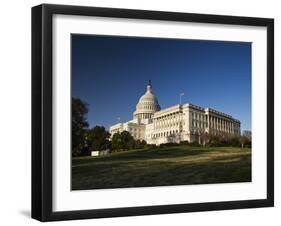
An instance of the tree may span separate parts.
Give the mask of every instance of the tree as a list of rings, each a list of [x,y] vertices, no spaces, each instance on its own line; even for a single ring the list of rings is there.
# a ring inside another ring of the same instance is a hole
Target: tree
[[[133,149],[135,144],[135,141],[132,135],[127,131],[122,131],[120,135],[121,135],[121,140],[122,148],[126,150]]]
[[[108,140],[110,136],[110,133],[102,126],[96,126],[91,129],[87,131],[87,140],[89,148],[89,151],[94,151],[98,150],[99,151],[107,149],[110,147],[110,141]]]
[[[113,150],[121,150],[122,147],[121,136],[119,132],[115,133],[114,133],[111,139],[111,146]]]
[[[229,139],[229,146],[235,147],[239,147],[240,146],[239,137],[240,136],[231,136]]]
[[[86,130],[89,126],[86,118],[88,111],[88,103],[84,102],[78,98],[73,97],[72,100],[72,154],[73,156],[77,156],[84,155],[86,151],[85,134]]]
[[[249,140],[247,141],[251,141],[252,137],[252,132],[249,130],[244,130],[242,134],[244,136]]]
[[[112,149],[115,150],[127,150],[135,148],[136,142],[131,134],[127,131],[122,131],[120,134],[119,132],[114,134],[111,140]]]
[[[135,140],[134,148],[139,149],[146,147],[147,144],[145,140]]]
[[[248,142],[248,138],[245,136],[241,136],[239,137],[239,141],[240,143],[242,148],[244,148],[244,145]]]
[[[209,133],[203,130],[204,131],[201,131],[199,135],[200,141],[199,143],[204,146],[206,146],[207,143],[208,145],[210,141],[210,137]]]
[[[222,141],[221,137],[217,134],[215,135],[210,135],[209,144],[209,146],[215,147],[222,146]]]

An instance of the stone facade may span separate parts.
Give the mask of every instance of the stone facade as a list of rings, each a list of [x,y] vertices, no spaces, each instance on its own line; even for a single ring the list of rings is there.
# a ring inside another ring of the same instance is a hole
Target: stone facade
[[[240,135],[240,121],[227,114],[208,108],[203,108],[189,103],[176,105],[165,109],[161,109],[157,99],[153,94],[151,82],[147,86],[146,93],[140,98],[135,111],[133,114],[133,120],[123,123],[116,124],[110,127],[111,137],[115,132],[129,131],[135,139],[144,140],[149,144],[154,144],[159,145],[162,143],[178,143],[182,141],[195,142],[200,142],[200,137],[203,132],[216,135],[217,134],[224,134],[236,136]]]

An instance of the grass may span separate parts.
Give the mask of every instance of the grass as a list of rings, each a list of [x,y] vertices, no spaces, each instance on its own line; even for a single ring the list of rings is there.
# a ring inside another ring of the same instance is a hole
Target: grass
[[[111,154],[106,156],[94,157],[83,157],[73,158],[72,163],[72,190],[94,189],[115,188],[157,186],[182,185],[220,183],[243,182],[251,182],[251,149],[247,148],[219,147],[202,147],[180,146],[174,147],[169,147],[157,148],[153,150],[133,150]]]

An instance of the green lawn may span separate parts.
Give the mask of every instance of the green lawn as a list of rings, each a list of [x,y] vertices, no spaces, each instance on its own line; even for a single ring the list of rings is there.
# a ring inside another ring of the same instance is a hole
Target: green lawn
[[[133,150],[124,152],[114,153],[106,156],[94,157],[85,157],[73,158],[72,163],[72,190],[93,189],[110,188],[133,187],[156,186],[178,185],[199,184],[219,183],[242,182],[251,182],[251,149],[247,148],[217,147],[202,147],[176,146],[174,147],[157,148],[154,150]]]

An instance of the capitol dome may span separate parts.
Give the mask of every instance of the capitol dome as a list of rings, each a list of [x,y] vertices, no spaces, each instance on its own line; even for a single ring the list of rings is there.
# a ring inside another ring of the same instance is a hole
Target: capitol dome
[[[146,93],[140,98],[138,103],[136,106],[136,110],[134,113],[134,119],[150,119],[154,116],[153,115],[155,112],[160,110],[160,106],[157,99],[154,95],[152,91],[152,87],[150,79],[146,89]]]

